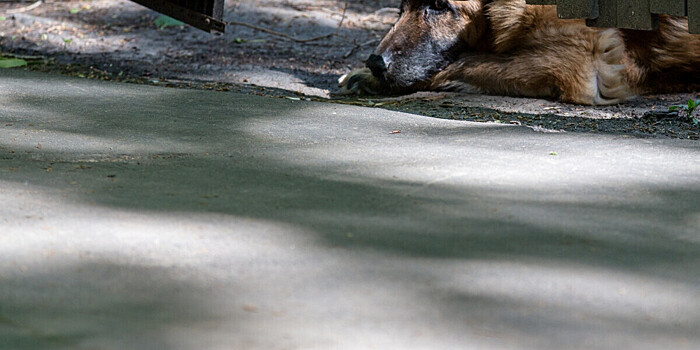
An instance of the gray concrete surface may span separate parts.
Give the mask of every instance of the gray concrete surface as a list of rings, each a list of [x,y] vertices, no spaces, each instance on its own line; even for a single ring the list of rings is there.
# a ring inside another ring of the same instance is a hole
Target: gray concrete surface
[[[0,349],[266,349],[699,349],[700,337],[700,143],[692,141],[630,138],[601,134],[541,133],[521,127],[442,120],[382,110],[215,92],[171,89],[49,76],[17,70],[1,70],[0,79]]]

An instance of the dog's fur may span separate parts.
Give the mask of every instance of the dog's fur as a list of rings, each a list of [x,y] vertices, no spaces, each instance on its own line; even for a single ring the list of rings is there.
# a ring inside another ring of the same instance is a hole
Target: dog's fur
[[[345,74],[340,80],[341,91],[348,93],[397,94],[421,90],[465,91],[504,95],[553,98],[566,102],[592,105],[615,104],[637,94],[696,91],[700,88],[700,35],[688,34],[687,19],[659,15],[659,30],[649,32],[618,29],[589,28],[582,20],[558,20],[555,6],[526,5],[524,0],[402,0],[400,18],[380,43],[373,55],[383,58],[386,70],[379,72],[364,68]]]

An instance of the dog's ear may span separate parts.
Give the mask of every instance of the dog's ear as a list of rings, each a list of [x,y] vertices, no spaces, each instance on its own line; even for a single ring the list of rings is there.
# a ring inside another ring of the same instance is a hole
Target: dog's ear
[[[468,24],[460,34],[460,39],[470,47],[475,47],[479,42],[483,34],[486,30],[487,24],[484,14],[484,0],[465,0],[461,1],[454,1],[450,4],[455,8],[457,14]]]

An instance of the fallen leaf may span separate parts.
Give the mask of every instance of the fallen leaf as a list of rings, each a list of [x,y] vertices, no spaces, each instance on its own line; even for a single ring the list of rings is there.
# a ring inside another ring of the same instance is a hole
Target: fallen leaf
[[[243,308],[244,311],[249,312],[257,312],[258,308],[256,306],[252,305],[244,305]]]
[[[0,58],[0,68],[11,68],[18,67],[27,66],[27,61],[23,60],[24,59],[8,58]]]
[[[170,26],[184,26],[184,23],[171,17],[163,15],[161,15],[155,19],[153,23],[160,29],[163,29]]]

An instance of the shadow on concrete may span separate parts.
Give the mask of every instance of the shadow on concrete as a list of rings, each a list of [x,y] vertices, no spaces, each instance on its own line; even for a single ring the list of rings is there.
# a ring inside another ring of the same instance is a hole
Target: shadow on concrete
[[[214,325],[227,317],[227,325],[235,329],[230,317],[219,312],[221,299],[215,299],[211,290],[203,284],[198,286],[195,278],[175,275],[173,269],[161,267],[102,261],[88,252],[80,252],[82,262],[65,264],[59,253],[48,260],[55,262],[35,268],[18,267],[13,275],[0,276],[0,328],[1,344],[4,349],[72,349],[117,348],[117,344],[123,348],[174,349],[187,347],[186,334],[207,325]],[[229,302],[235,302],[235,292],[227,296]],[[175,330],[180,330],[183,334],[178,335]]]
[[[403,165],[385,163],[383,158],[341,161],[332,156],[337,152],[349,152],[333,139],[319,141],[317,133],[303,134],[325,126],[321,116],[313,125],[314,105],[300,102],[296,106],[279,99],[246,98],[198,91],[126,86],[112,87],[88,81],[50,93],[41,90],[43,82],[36,84],[36,91],[11,96],[11,105],[23,106],[23,112],[9,110],[2,121],[13,134],[48,131],[59,134],[59,140],[38,141],[42,148],[21,146],[18,141],[4,143],[0,152],[12,171],[3,170],[3,180],[62,187],[46,169],[49,165],[54,173],[63,173],[79,183],[80,190],[72,192],[75,200],[140,211],[207,212],[282,221],[313,229],[331,246],[341,245],[384,250],[416,257],[469,258],[545,258],[644,273],[657,264],[676,264],[680,267],[696,258],[697,243],[691,234],[700,189],[696,187],[657,187],[634,181],[621,184],[599,183],[600,188],[617,187],[621,194],[644,193],[643,202],[631,197],[600,197],[600,191],[580,184],[553,184],[551,189],[527,185],[500,187],[460,182],[449,183],[383,178],[354,171],[358,166],[379,169]],[[431,144],[443,137],[477,140],[493,126],[469,124],[463,127],[421,126],[414,132],[428,136]],[[367,125],[359,125],[361,133],[392,131],[395,125],[378,119]],[[515,148],[518,142],[510,138],[501,142],[501,147]],[[677,143],[680,151],[694,152],[693,144]],[[100,97],[86,99],[81,96],[87,89]],[[336,130],[328,130],[329,137],[337,138]],[[173,101],[177,101],[177,113],[173,115]],[[439,168],[441,157],[434,157]],[[79,100],[79,114],[74,107]]]
[[[5,136],[0,144],[0,181],[43,189],[82,204],[142,213],[210,213],[282,223],[297,227],[328,248],[416,260],[475,263],[485,281],[492,277],[486,264],[507,264],[515,280],[533,278],[534,284],[596,270],[611,275],[606,282],[633,277],[692,288],[700,283],[697,272],[698,182],[686,179],[666,185],[651,185],[634,176],[628,179],[603,177],[586,182],[557,175],[549,188],[506,174],[506,182],[495,177],[492,183],[468,177],[433,182],[420,177],[440,175],[439,167],[450,168],[436,146],[456,138],[468,140],[454,153],[466,153],[462,169],[475,172],[498,163],[469,164],[468,154],[493,152],[483,136],[493,133],[494,126],[467,124],[442,125],[414,124],[414,120],[368,119],[354,129],[348,124],[336,127],[327,122],[370,111],[366,109],[337,110],[340,116],[332,117],[328,108],[309,103],[193,91],[103,84],[89,81],[27,80],[22,90],[4,96],[0,130]],[[189,328],[188,322],[215,322],[217,315],[204,300],[209,297],[195,286],[179,283],[157,269],[95,262],[46,273],[36,272],[0,278],[4,291],[58,288],[57,299],[0,305],[0,325],[23,329],[30,335],[10,339],[19,348],[38,349],[48,345],[70,346],[88,335],[36,332],[23,324],[41,312],[90,324],[109,319],[104,327],[117,327],[117,334],[130,334],[144,327],[188,320],[174,327]],[[555,342],[563,347],[574,338],[595,347],[600,342],[631,337],[642,328],[649,335],[689,337],[694,319],[672,328],[666,320],[645,322],[616,309],[588,309],[588,305],[548,305],[546,296],[533,296],[526,290],[458,285],[460,275],[422,276],[420,280],[442,279],[445,284],[425,285],[421,303],[434,305],[449,318],[446,327],[475,316],[484,322],[485,333],[520,334],[535,347]],[[88,305],[89,315],[74,315],[70,305],[61,304],[61,299],[90,286],[90,280],[79,277],[82,269],[128,282],[112,290],[108,281],[86,294],[101,296]],[[649,154],[675,151],[696,155],[697,147],[683,142],[649,146]],[[519,156],[512,135],[531,135],[523,129],[502,139],[498,155],[507,158]],[[419,145],[388,138],[394,128],[429,136]],[[401,154],[413,148],[436,148],[435,153],[414,158],[429,166],[415,166]],[[416,275],[401,276],[399,271],[380,271],[377,281],[397,279],[408,286]],[[168,347],[166,338],[134,339],[134,343]],[[613,326],[611,338],[590,341],[589,331],[603,331]],[[122,312],[145,315],[139,322],[119,318]],[[588,315],[582,322],[561,314],[562,310]],[[180,289],[171,299],[160,299],[162,289]],[[621,146],[644,143],[639,140],[617,140]],[[362,157],[372,148],[377,156]],[[527,272],[533,264],[544,269]],[[144,291],[142,281],[152,281]],[[595,295],[595,285],[587,287]]]

